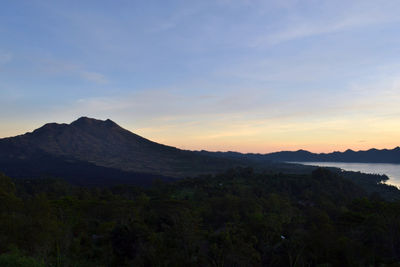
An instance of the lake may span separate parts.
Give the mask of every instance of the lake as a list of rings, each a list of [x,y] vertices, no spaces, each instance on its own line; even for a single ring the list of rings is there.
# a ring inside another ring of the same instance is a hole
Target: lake
[[[379,174],[383,174],[387,175],[390,179],[385,183],[400,187],[400,164],[373,163],[355,163],[333,162],[292,162],[294,163],[317,166],[326,167],[336,167],[344,170],[351,171],[359,171],[365,173]]]

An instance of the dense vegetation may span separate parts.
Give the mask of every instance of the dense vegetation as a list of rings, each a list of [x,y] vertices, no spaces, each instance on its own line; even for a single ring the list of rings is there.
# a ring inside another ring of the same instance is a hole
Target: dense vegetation
[[[206,176],[169,183],[160,182],[147,189],[129,186],[117,186],[106,188],[89,188],[72,186],[60,180],[45,179],[15,180],[0,174],[0,266],[400,266],[400,202],[383,200],[378,194],[371,194],[349,180],[326,169],[318,169],[308,175],[255,173],[250,168],[239,168],[214,176]]]

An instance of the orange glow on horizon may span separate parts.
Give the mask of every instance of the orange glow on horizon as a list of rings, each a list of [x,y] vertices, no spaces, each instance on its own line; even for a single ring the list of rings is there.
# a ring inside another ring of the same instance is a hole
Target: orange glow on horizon
[[[155,142],[188,150],[233,151],[244,153],[268,153],[282,151],[296,151],[301,149],[316,153],[328,153],[336,151],[342,152],[348,149],[356,151],[374,149],[392,149],[400,145],[400,127],[395,117],[375,119],[367,117],[359,117],[353,118],[349,117],[345,120],[332,118],[319,121],[289,120],[251,121],[230,122],[226,119],[216,122],[210,121],[185,125],[165,123],[152,126],[138,128],[132,125],[127,121],[120,123],[121,127]],[[0,138],[14,136],[30,132],[42,126],[43,122],[25,121],[27,122],[12,122],[0,125]]]

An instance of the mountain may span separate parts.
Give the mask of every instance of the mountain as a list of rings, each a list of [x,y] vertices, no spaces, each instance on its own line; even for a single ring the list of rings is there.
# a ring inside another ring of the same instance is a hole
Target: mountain
[[[285,161],[332,161],[355,162],[377,162],[400,163],[400,148],[389,150],[373,150],[355,152],[350,150],[342,153],[338,152],[327,154],[316,154],[302,150],[292,152],[286,151],[267,154],[245,154],[234,152],[217,152],[181,150],[177,148],[156,143],[124,129],[111,120],[100,120],[82,117],[70,124],[49,123],[31,132],[13,137],[0,139],[0,171],[10,176],[30,178],[41,177],[58,177],[66,179],[76,184],[103,185],[113,183],[125,183],[147,185],[158,179],[166,181],[184,177],[221,172],[239,166],[250,166],[258,170],[291,173],[305,173],[310,171],[312,167],[281,163]]]
[[[384,149],[380,150],[376,149],[372,149],[364,151],[354,151],[349,149],[344,152],[322,153],[313,153],[304,150],[275,152],[267,154],[243,154],[235,152],[213,152],[201,151],[200,154],[207,155],[213,154],[221,158],[244,158],[255,161],[264,160],[262,161],[295,162],[338,162],[371,163],[400,163],[400,146],[393,149]]]
[[[302,150],[297,151],[293,152],[278,152],[265,155],[264,159],[282,161],[312,161],[335,162],[346,162],[369,163],[400,163],[400,146],[390,150],[388,149],[384,149],[380,150],[376,149],[372,149],[364,151],[354,151],[349,149],[344,152],[323,153],[317,154]]]
[[[0,139],[0,170],[11,176],[38,176],[45,174],[51,176],[65,177],[66,173],[70,173],[71,179],[80,173],[85,173],[94,179],[100,174],[110,172],[110,177],[113,172],[116,177],[129,177],[129,175],[157,175],[161,177],[182,177],[223,171],[228,168],[247,164],[242,160],[217,158],[156,143],[135,134],[121,127],[111,120],[99,120],[82,117],[70,124],[49,123],[29,133],[14,137]]]

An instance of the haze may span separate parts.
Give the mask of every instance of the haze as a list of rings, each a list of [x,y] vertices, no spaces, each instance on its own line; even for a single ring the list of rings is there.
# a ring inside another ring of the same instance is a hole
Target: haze
[[[315,152],[329,152],[334,150],[380,148],[392,148],[399,145],[400,127],[398,120],[400,113],[400,1],[300,1],[290,0],[262,1],[240,0],[188,1],[31,1],[3,1],[0,12],[0,138],[28,132],[48,122],[70,122],[83,115],[103,119],[110,118],[126,128],[151,140],[185,149],[228,150],[265,153],[273,151],[305,149]]]

